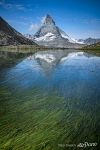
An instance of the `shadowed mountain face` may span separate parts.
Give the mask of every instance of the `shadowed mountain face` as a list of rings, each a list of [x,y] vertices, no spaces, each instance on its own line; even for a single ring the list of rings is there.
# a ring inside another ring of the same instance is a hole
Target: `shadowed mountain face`
[[[55,22],[50,15],[47,15],[44,22],[44,25],[55,25]]]
[[[55,22],[50,15],[47,15],[44,21],[44,22],[40,28],[36,33],[34,36],[34,40],[35,40],[37,44],[49,47],[59,47],[64,48],[62,47],[67,48],[81,48],[83,45],[79,43],[75,40],[71,38],[63,31],[58,27],[56,26]]]
[[[18,45],[23,44],[32,45],[30,44],[34,45],[32,44],[37,45],[32,41],[30,40],[25,37],[20,33],[18,32],[12,27],[1,17],[0,18],[0,45]]]

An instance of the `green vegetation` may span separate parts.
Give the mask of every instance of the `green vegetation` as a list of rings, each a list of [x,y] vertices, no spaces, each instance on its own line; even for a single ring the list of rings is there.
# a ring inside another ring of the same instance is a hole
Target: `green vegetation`
[[[44,92],[37,89],[32,89],[31,91],[23,92],[13,92],[13,93],[5,87],[1,87],[0,90],[0,150],[56,150],[67,149],[67,148],[65,147],[60,147],[59,144],[77,144],[81,142],[95,142],[99,143],[100,139],[99,135],[99,131],[100,115],[99,117],[100,110],[100,106],[95,103],[95,105],[90,104],[87,102],[83,103],[81,100],[65,99],[57,95],[57,92],[53,95],[49,95]],[[67,150],[72,150],[76,149],[76,147],[68,148],[69,149]],[[94,150],[94,147],[91,147],[91,150]]]
[[[100,55],[100,42],[95,44],[94,44],[83,47],[82,50],[86,51],[87,52],[92,52],[94,54]]]
[[[92,49],[96,50],[100,50],[100,42],[95,44],[94,44],[86,46],[86,47],[83,48],[85,49],[89,49],[94,50]]]
[[[13,45],[8,45],[10,46],[0,46],[0,51],[14,52],[24,53],[28,53],[29,52],[30,53],[31,52],[43,50],[60,50],[58,49],[62,50],[60,49],[65,50],[69,49],[67,48],[54,48],[52,47],[50,48],[42,46],[32,45],[15,45],[17,46]]]
[[[23,53],[33,52],[39,50],[41,50],[43,48],[36,45],[15,45],[17,46],[13,45],[8,45],[10,46],[0,46],[0,51],[14,52]]]

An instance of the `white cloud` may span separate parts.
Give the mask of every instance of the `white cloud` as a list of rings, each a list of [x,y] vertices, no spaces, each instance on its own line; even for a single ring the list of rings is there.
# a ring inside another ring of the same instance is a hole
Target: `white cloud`
[[[40,26],[40,24],[34,23],[30,25],[29,30],[30,31],[34,32],[38,30]]]
[[[43,24],[45,20],[46,16],[43,16],[41,20],[41,24]]]
[[[29,31],[34,32],[36,32],[44,22],[46,16],[43,16],[40,20],[40,22],[38,23],[32,23],[29,28]]]

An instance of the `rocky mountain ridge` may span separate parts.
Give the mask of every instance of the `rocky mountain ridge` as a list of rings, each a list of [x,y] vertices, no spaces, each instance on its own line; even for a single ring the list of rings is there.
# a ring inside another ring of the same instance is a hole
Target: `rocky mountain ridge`
[[[23,44],[28,45],[38,45],[31,40],[25,37],[20,33],[17,31],[11,26],[1,17],[0,18],[0,45],[19,45]]]

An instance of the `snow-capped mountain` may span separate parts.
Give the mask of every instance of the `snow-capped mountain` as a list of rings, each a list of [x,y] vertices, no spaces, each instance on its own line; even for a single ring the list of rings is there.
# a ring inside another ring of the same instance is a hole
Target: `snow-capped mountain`
[[[39,30],[36,32],[34,36],[33,35],[31,36],[28,35],[30,39],[34,40],[37,44],[49,47],[54,47],[69,48],[81,48],[83,45],[78,42],[77,41],[73,39],[69,36],[62,30],[57,26],[56,25],[55,21],[54,21],[50,15],[47,15],[45,18],[44,22],[41,26]]]
[[[61,29],[58,27],[57,27],[55,22],[50,15],[47,15],[44,21],[44,22],[40,28],[36,33],[35,35],[31,35],[27,34],[24,36],[36,42],[37,44],[51,47],[60,47],[75,48],[73,47],[77,48],[78,46],[78,48],[83,46],[85,45],[89,45],[94,44],[100,42],[100,39],[89,38],[85,39],[74,39],[72,38],[68,35]]]
[[[42,41],[40,40],[47,41],[51,40],[49,41],[53,40],[59,36],[61,36],[58,28],[53,20],[50,15],[47,15],[42,26],[40,28],[36,33],[34,36],[34,39],[37,41]]]
[[[25,37],[31,40],[34,40],[34,35],[32,34],[24,34]]]
[[[100,39],[88,38],[86,39],[81,39],[77,40],[77,41],[82,43],[88,45],[94,44],[100,42]]]

